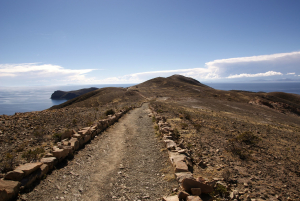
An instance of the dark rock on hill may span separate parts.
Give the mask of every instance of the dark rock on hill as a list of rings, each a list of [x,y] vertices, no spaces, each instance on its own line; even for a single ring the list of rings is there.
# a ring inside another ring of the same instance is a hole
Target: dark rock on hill
[[[69,100],[75,98],[79,96],[87,93],[93,91],[97,90],[99,88],[93,87],[89,88],[86,88],[78,90],[70,91],[64,91],[58,90],[56,91],[51,95],[51,99],[64,99]]]

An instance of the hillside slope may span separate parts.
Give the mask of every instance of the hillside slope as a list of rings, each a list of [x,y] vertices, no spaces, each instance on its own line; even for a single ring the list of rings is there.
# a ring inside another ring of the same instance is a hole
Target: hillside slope
[[[260,199],[269,200],[300,200],[299,182],[300,178],[300,145],[300,102],[299,95],[280,92],[264,93],[258,93],[243,91],[225,91],[213,89],[193,79],[178,75],[165,78],[159,77],[128,88],[120,88],[110,87],[96,90],[70,100],[62,104],[40,112],[18,113],[12,116],[0,115],[0,168],[2,173],[9,171],[15,165],[37,160],[51,149],[58,140],[59,136],[67,130],[73,129],[77,131],[83,127],[93,125],[97,120],[107,118],[107,112],[116,111],[130,107],[139,107],[142,102],[149,102],[151,109],[165,119],[174,131],[174,139],[180,147],[187,149],[186,153],[190,156],[191,160],[189,164],[195,178],[200,177],[205,180],[214,181],[215,191],[212,195],[216,200],[229,199],[229,193],[234,191],[238,200]],[[159,126],[155,125],[157,137],[163,138],[162,132],[158,130]],[[131,119],[132,126],[141,120],[137,119]],[[131,147],[132,143],[126,146]]]

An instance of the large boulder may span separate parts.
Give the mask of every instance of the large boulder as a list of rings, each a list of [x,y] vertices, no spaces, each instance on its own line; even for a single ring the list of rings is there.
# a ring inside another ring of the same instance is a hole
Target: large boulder
[[[184,178],[186,179],[183,179],[181,184],[184,190],[188,192],[189,193],[191,193],[191,189],[194,188],[201,188],[201,192],[204,193],[212,193],[213,191],[213,187],[202,183],[197,181],[194,179]]]
[[[56,149],[52,152],[53,156],[57,158],[58,160],[62,160],[68,156],[69,152],[69,150],[67,149],[58,149],[60,148]]]
[[[105,120],[99,120],[98,123],[98,127],[101,131],[106,129],[108,126],[108,122],[105,118]]]
[[[46,157],[48,158],[43,158],[40,160],[43,164],[47,164],[49,166],[49,170],[52,170],[57,163],[58,161],[56,157]]]
[[[88,134],[90,134],[90,127],[86,127],[82,128],[82,129],[78,131],[78,134],[83,135],[81,136]]]
[[[63,146],[60,148],[67,150],[68,150],[68,155],[72,155],[74,151],[72,146]]]
[[[79,134],[75,134],[74,133],[73,138],[77,138],[79,142],[79,147],[83,146],[84,145],[84,141],[83,137]]]
[[[164,141],[166,145],[167,149],[171,150],[175,150],[176,148],[176,143],[172,140],[164,140]]]
[[[36,171],[29,175],[25,177],[20,181],[21,183],[21,188],[26,188],[30,186],[34,181],[40,177],[41,173],[41,169],[40,168],[36,170]]]
[[[16,197],[19,191],[19,190],[21,183],[17,181],[5,180],[0,180],[0,200],[2,201],[6,201],[11,200],[15,197]]]
[[[83,143],[86,144],[87,142],[91,140],[91,135],[89,134],[85,134],[83,138]]]
[[[70,144],[68,139],[65,139],[61,141],[61,145],[65,146],[69,146]]]
[[[92,139],[96,136],[97,132],[97,126],[93,126],[90,128],[91,136]]]
[[[40,168],[39,174],[40,173],[38,176],[39,179],[41,179],[48,173],[49,169],[49,165],[45,164],[43,164]]]
[[[77,138],[78,139],[82,137],[81,135],[77,133],[78,134],[73,134],[73,138]]]
[[[71,138],[69,141],[70,145],[73,149],[74,151],[79,149],[80,146],[79,141],[77,138]]]
[[[201,188],[191,188],[191,194],[193,195],[200,196],[202,192]]]
[[[176,162],[175,163],[175,170],[176,174],[178,172],[189,172],[189,170],[187,164],[183,161],[178,161]]]
[[[39,162],[35,162],[37,163],[27,163],[23,165],[18,166],[14,169],[16,170],[20,170],[24,172],[24,176],[26,176],[30,174],[40,168],[40,165],[41,167],[43,163]]]
[[[187,179],[193,179],[193,174],[190,172],[177,172],[179,173],[175,173],[175,174],[177,181],[181,183],[183,179],[189,178]]]
[[[4,179],[7,180],[20,181],[25,175],[25,173],[21,170],[14,170],[9,172],[5,175]]]
[[[170,131],[172,131],[174,130],[170,127],[162,127],[160,130],[161,133],[165,134],[169,134]]]
[[[62,132],[61,139],[71,138],[74,133],[75,135],[76,131],[74,130],[66,130],[63,134]]]
[[[176,162],[181,161],[186,161],[187,156],[184,154],[180,154],[176,152],[173,152],[169,151],[168,154],[169,152],[169,156],[170,160],[175,167]]]

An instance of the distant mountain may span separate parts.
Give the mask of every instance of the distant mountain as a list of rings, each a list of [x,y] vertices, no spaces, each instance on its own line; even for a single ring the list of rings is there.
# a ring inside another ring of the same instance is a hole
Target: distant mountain
[[[64,91],[58,90],[54,92],[51,96],[51,99],[64,99],[69,100],[77,97],[87,93],[93,91],[97,90],[99,88],[93,87],[89,88],[86,88],[78,90],[70,91]]]
[[[138,102],[143,100],[154,100],[183,101],[198,101],[202,103],[207,102],[209,106],[215,104],[230,102],[234,102],[242,104],[249,104],[258,105],[271,108],[281,112],[293,113],[300,116],[300,95],[279,92],[266,93],[262,92],[232,91],[216,90],[192,78],[179,75],[174,75],[166,78],[160,77],[154,78],[137,85],[126,88],[109,87],[96,90],[97,88],[82,89],[80,90],[67,92],[59,91],[54,92],[51,97],[53,99],[67,99],[69,100],[59,105],[54,106],[50,109],[55,109],[67,107],[93,107],[110,104],[128,105],[130,103]]]

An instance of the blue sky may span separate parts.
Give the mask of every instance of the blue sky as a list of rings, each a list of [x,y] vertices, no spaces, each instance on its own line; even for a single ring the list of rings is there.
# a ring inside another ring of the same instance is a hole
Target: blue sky
[[[249,1],[231,0],[208,1],[194,0],[187,1],[171,0],[132,0],[128,1],[104,0],[87,1],[71,0],[53,0],[49,1],[31,0],[16,0],[12,1],[0,0],[0,86],[58,85],[77,84],[136,83],[160,76],[165,77],[174,74],[181,74],[195,78],[202,82],[261,82],[300,81],[300,1],[296,0],[282,1],[260,1],[253,0]]]

